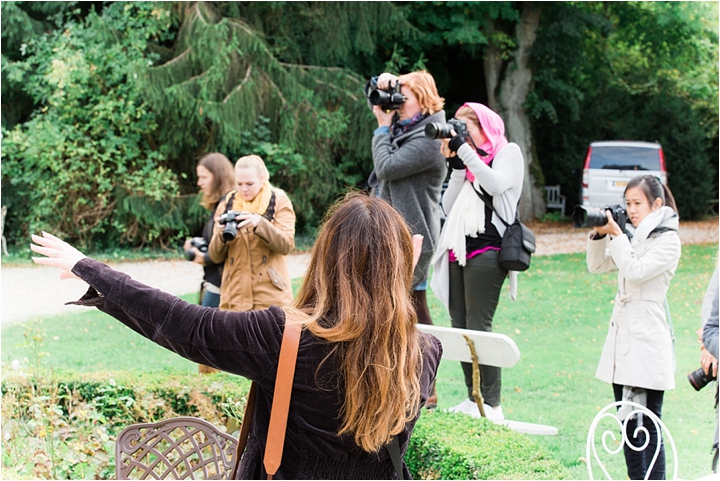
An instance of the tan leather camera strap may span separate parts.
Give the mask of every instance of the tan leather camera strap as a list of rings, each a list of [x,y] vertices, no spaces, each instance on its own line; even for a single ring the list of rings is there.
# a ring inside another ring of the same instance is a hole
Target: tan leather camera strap
[[[263,462],[267,475],[267,479],[272,479],[281,463],[294,376],[301,332],[301,325],[290,321],[287,315],[280,351],[269,424],[268,434]],[[233,477],[237,479],[237,470],[248,439],[254,407],[256,385],[253,381],[251,386],[239,436]]]

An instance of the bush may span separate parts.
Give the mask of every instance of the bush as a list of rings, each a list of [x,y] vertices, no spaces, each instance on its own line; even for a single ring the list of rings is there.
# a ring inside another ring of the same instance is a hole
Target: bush
[[[177,416],[196,416],[232,431],[244,412],[246,396],[250,381],[224,372],[207,376],[134,373],[119,372],[38,376],[25,375],[6,369],[6,377],[2,383],[2,414],[4,443],[3,472],[16,479],[110,479],[114,474],[114,444],[117,434],[128,425],[140,422],[153,422]],[[551,459],[528,437],[482,420],[469,421],[465,415],[425,411],[416,426],[405,459],[414,477],[428,479],[568,479],[568,473],[559,463]]]
[[[153,145],[150,135],[157,127],[155,115],[143,99],[134,73],[153,57],[145,51],[148,38],[164,39],[170,26],[170,12],[153,3],[117,3],[103,9],[102,16],[92,13],[84,21],[68,20],[60,29],[33,39],[27,45],[25,59],[3,66],[9,82],[20,85],[39,107],[28,121],[3,132],[2,156],[4,201],[10,208],[8,232],[14,241],[44,229],[87,247],[90,243],[112,245],[125,241],[141,244],[163,245],[174,236],[189,235],[189,224],[196,220],[198,208],[192,209],[192,204],[179,199],[179,178],[170,169],[164,156]],[[158,214],[157,203],[163,207]]]
[[[249,381],[226,373],[218,373],[211,376],[125,373],[112,373],[72,374],[60,377],[50,375],[41,377],[29,376],[11,372],[2,382],[3,474],[4,479],[112,479],[114,475],[114,447],[116,435],[128,425],[140,422],[153,422],[177,416],[191,416],[200,417],[218,426],[229,426],[233,429],[244,412],[246,394],[249,389]]]
[[[505,427],[496,425],[484,419],[470,420],[466,415],[443,412],[425,411],[415,427],[405,459],[412,476],[416,479],[569,479],[570,475],[565,467],[545,453],[543,449],[526,435],[515,432]]]

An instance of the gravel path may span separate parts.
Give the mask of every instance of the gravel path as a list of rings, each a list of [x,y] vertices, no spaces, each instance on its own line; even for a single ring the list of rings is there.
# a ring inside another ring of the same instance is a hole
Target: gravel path
[[[0,271],[0,319],[2,326],[61,313],[81,312],[87,309],[77,306],[64,306],[65,302],[78,299],[86,290],[86,284],[73,280],[61,281],[57,270],[40,266],[29,267],[3,267]],[[166,261],[127,262],[110,265],[140,281],[175,295],[182,295],[198,291],[202,277],[202,270],[198,265],[183,260]],[[585,251],[587,229],[576,230],[566,224],[531,223],[531,227],[536,235],[537,249],[536,255],[581,252]],[[707,221],[682,223],[679,231],[682,244],[718,243],[718,218]],[[303,276],[310,256],[306,252],[289,256],[290,273],[293,278]]]

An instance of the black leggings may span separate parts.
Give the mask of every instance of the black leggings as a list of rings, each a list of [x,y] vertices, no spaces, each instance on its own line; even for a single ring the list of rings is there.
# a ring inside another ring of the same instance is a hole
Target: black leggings
[[[507,276],[507,271],[498,265],[498,251],[488,251],[468,259],[464,267],[457,262],[450,262],[450,278],[449,311],[451,318],[452,327],[482,331],[492,332],[493,317],[496,309],[504,280]],[[498,367],[481,365],[481,392],[485,403],[493,407],[499,406],[501,401],[501,369]],[[472,394],[472,363],[461,363],[468,392],[468,397],[474,400]]]
[[[666,480],[665,465],[665,450],[662,441],[662,433],[658,433],[651,420],[645,419],[643,425],[648,431],[650,438],[647,448],[642,451],[635,451],[626,444],[623,445],[628,475],[631,480],[643,480],[654,455],[658,441],[659,434],[661,445],[658,457],[648,478],[652,480]],[[664,391],[659,391],[647,389],[647,400],[646,407],[661,419]],[[642,446],[645,441],[645,435],[641,432],[637,438],[631,437],[637,426],[637,416],[627,423],[627,438],[631,440],[635,446]],[[613,384],[614,395],[616,401],[622,401],[623,385]]]

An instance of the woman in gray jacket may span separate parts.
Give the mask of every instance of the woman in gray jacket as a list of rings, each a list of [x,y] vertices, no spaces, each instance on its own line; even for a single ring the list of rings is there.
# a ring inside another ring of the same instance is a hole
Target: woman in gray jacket
[[[423,131],[427,125],[434,122],[445,123],[445,114],[443,110],[444,99],[439,96],[433,77],[424,70],[398,76],[385,72],[369,83],[366,89],[376,87],[382,91],[398,87],[405,99],[397,110],[384,110],[378,105],[373,106],[373,111],[378,123],[372,141],[372,150],[374,169],[368,181],[375,195],[389,202],[403,217],[412,233],[423,236],[422,253],[414,271],[413,288],[413,302],[420,324],[432,324],[426,299],[427,279],[430,261],[440,232],[440,218],[439,203],[442,185],[446,175],[446,162],[440,151],[440,141],[426,137]],[[437,397],[433,388],[433,394],[426,404],[428,408],[436,407]]]
[[[645,406],[661,418],[664,391],[675,388],[672,337],[667,321],[664,303],[670,282],[677,268],[681,253],[681,245],[677,232],[679,220],[672,194],[655,176],[644,175],[633,178],[627,185],[624,195],[629,221],[635,229],[631,238],[614,219],[610,212],[606,210],[607,224],[594,228],[588,239],[587,265],[590,272],[605,272],[618,269],[618,287],[608,333],[596,374],[599,379],[613,385],[615,400],[631,400]],[[642,446],[645,441],[642,432],[638,438],[633,437],[637,426],[637,417],[628,421],[624,451],[629,479],[644,479],[656,450],[659,434],[652,423],[645,423],[650,439],[647,448],[641,451],[633,450],[627,443]],[[665,479],[665,447],[661,445],[659,455],[647,479]]]

